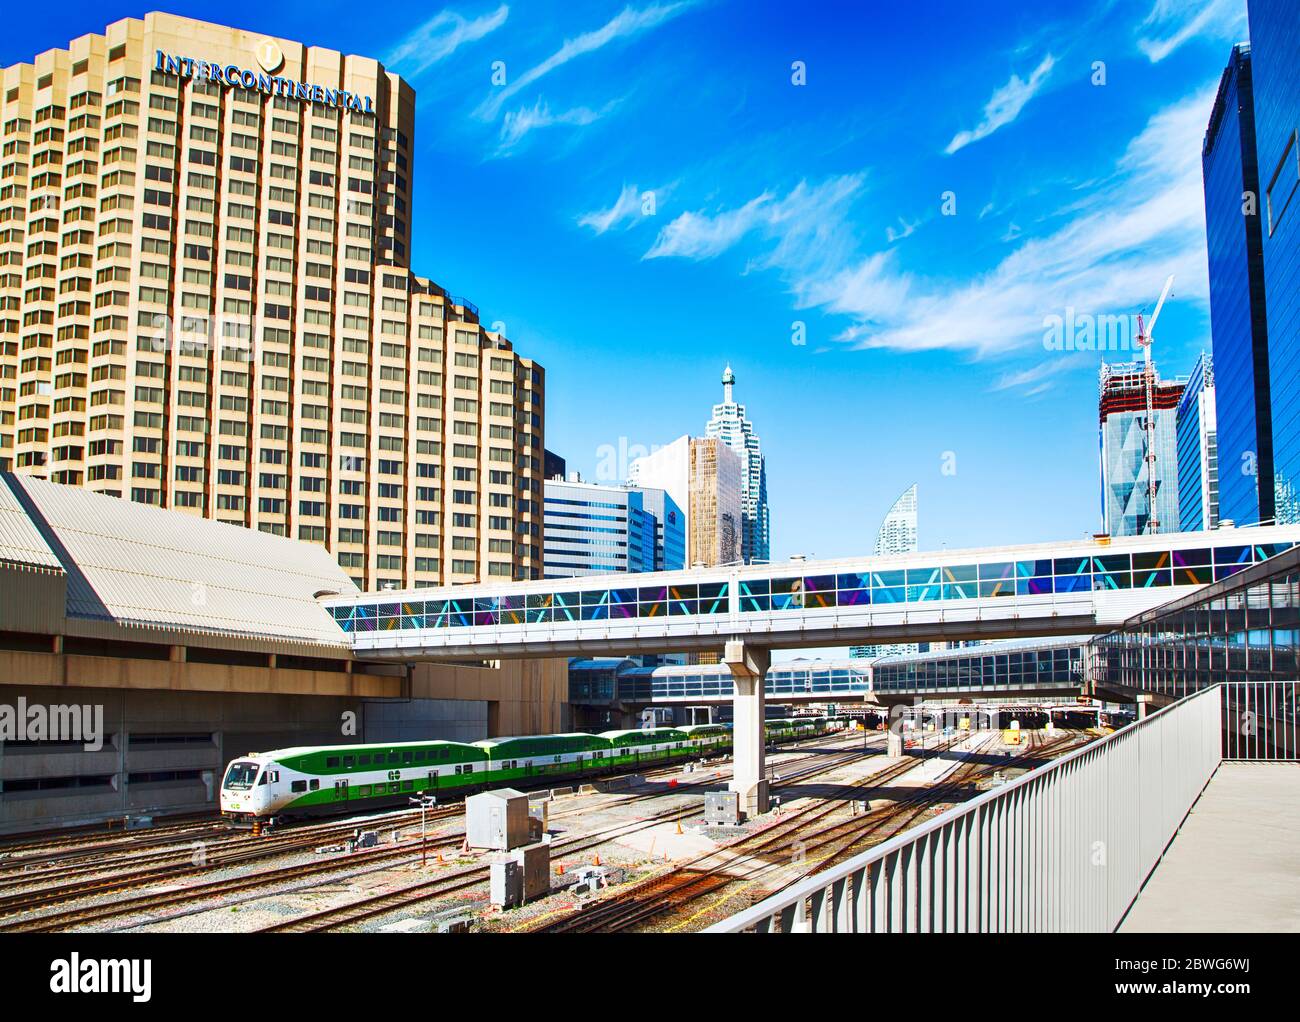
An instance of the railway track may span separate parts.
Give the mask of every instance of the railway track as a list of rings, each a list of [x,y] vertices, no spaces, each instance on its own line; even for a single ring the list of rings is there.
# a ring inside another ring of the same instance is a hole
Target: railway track
[[[416,861],[421,852],[418,840],[353,853],[346,858],[299,864],[152,893],[144,893],[106,903],[32,916],[30,911],[94,896],[104,896],[316,846],[343,831],[374,828],[354,819],[325,830],[315,829],[308,835],[299,836],[292,831],[278,838],[268,837],[248,839],[259,844],[224,855],[210,856],[202,867],[177,863],[0,897],[0,932],[50,932],[168,907],[250,891],[261,887],[384,862]],[[790,780],[828,770],[862,753],[856,748],[788,775]],[[698,815],[703,809],[685,812],[675,808],[637,822],[636,828],[652,826],[664,819]],[[450,841],[430,836],[430,853],[459,849],[460,837]],[[571,848],[565,845],[566,853],[575,854],[604,842],[609,837],[575,838],[581,844]],[[716,782],[717,777],[705,777],[678,786],[682,788]],[[661,796],[663,791],[634,796],[633,801]],[[445,816],[459,814],[460,806],[448,806]]]
[[[781,888],[907,829],[920,817],[940,806],[969,798],[971,781],[1002,766],[973,760],[959,765],[938,783],[863,815],[808,829],[809,825],[842,808],[838,805],[799,814],[798,825],[773,835],[765,831],[724,847],[732,855],[709,865],[719,851],[709,852],[615,896],[597,901],[578,913],[532,928],[528,932],[612,932],[630,929],[657,918],[679,914],[689,905],[709,896],[724,893],[738,883],[756,883],[768,875],[784,870],[790,863],[763,857],[774,848],[797,849],[806,867],[796,875],[782,877]],[[850,794],[885,784],[917,767],[910,760],[849,786]],[[1035,746],[1032,758],[1053,754],[1078,740],[1072,735]],[[989,749],[997,739],[991,737],[974,751],[977,756]]]
[[[430,899],[464,891],[482,884],[488,873],[487,866],[475,865],[464,870],[432,880],[422,881],[405,887],[269,925],[256,931],[260,933],[324,932],[373,919]],[[640,820],[614,826],[592,834],[563,839],[552,844],[553,863],[599,847],[607,842],[657,825],[667,820],[691,818],[703,814],[703,808],[682,809],[675,807]],[[782,785],[819,774],[860,757],[863,751],[856,746],[837,755],[834,763],[816,763],[782,775]]]

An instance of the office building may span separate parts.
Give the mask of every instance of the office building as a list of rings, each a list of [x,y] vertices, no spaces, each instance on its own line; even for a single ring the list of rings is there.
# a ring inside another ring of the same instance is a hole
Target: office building
[[[1259,182],[1259,215],[1266,306],[1275,516],[1283,524],[1300,520],[1295,493],[1300,477],[1300,138],[1296,135],[1300,119],[1300,75],[1296,74],[1300,51],[1300,20],[1294,0],[1251,0],[1248,5],[1254,130]]]
[[[728,363],[722,377],[724,391],[722,404],[714,405],[711,419],[706,426],[705,437],[721,439],[741,458],[744,470],[742,478],[742,557],[746,563],[766,563],[770,558],[770,526],[765,457],[762,452],[761,442],[747,416],[745,405],[736,403],[734,399],[735,374]]]
[[[691,457],[691,438],[686,434],[666,445],[655,447],[650,453],[633,461],[628,468],[628,485],[640,488],[651,488],[664,491],[678,508],[685,513],[683,544],[689,549],[691,524],[689,513]]]
[[[873,549],[877,557],[916,552],[918,548],[918,486],[914,483],[905,490],[894,503],[884,517],[878,530]],[[872,658],[889,655],[916,653],[921,649],[919,644],[875,644],[850,647],[850,657],[855,658]]]
[[[121,21],[0,73],[0,468],[323,545],[360,587],[416,587],[492,577],[537,578],[542,566],[543,370],[480,324],[476,307],[409,269],[416,104],[411,86],[372,59],[159,13]]]
[[[677,570],[685,567],[687,515],[684,509],[678,505],[666,491],[649,487],[640,488],[642,504],[646,512],[655,517],[655,561],[653,571]]]
[[[1273,435],[1259,171],[1256,155],[1256,129],[1251,46],[1236,45],[1222,76],[1204,140],[1202,160],[1204,182],[1209,286],[1219,461],[1220,515],[1243,526],[1275,517]]]
[[[1203,352],[1195,364],[1185,387],[1176,412],[1178,463],[1178,488],[1181,531],[1196,531],[1217,528],[1219,521],[1219,469],[1217,451],[1216,406],[1216,390],[1212,359]]]
[[[695,438],[690,441],[689,534],[690,565],[714,566],[739,563],[741,559],[742,541],[744,462],[723,440],[713,438]]]
[[[1176,416],[1185,381],[1162,381],[1154,366],[1155,380],[1153,389],[1154,439],[1149,445],[1146,427],[1146,385],[1143,363],[1103,363],[1099,376],[1099,422],[1103,531],[1112,536],[1138,535],[1153,532],[1175,532],[1179,530],[1178,471]],[[1148,479],[1155,472],[1156,493],[1153,523]]]
[[[613,572],[643,572],[683,568],[684,520],[679,508],[664,491],[549,479],[545,481],[545,578],[570,577]]]

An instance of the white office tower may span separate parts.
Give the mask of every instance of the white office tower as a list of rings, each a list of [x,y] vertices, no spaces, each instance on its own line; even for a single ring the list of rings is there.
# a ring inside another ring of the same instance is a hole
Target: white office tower
[[[877,534],[874,551],[877,556],[911,553],[918,550],[918,521],[917,484],[912,484],[897,500],[883,519]],[[872,658],[888,655],[920,652],[919,644],[900,644],[856,646],[850,647],[850,656],[854,658]]]
[[[647,487],[665,491],[677,508],[683,512],[684,521],[683,550],[690,550],[690,524],[689,517],[690,495],[691,439],[689,435],[684,435],[664,446],[656,448],[649,454],[637,459],[630,464],[628,471],[628,485],[643,488]]]
[[[745,563],[764,562],[770,560],[770,527],[765,465],[765,458],[761,450],[761,441],[747,417],[745,406],[734,401],[735,374],[728,363],[722,377],[724,392],[722,403],[713,406],[712,417],[706,427],[705,437],[720,439],[739,455],[743,462],[742,555]]]

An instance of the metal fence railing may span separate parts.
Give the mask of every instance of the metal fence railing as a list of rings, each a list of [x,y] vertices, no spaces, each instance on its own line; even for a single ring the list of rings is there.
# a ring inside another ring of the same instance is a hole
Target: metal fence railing
[[[1248,694],[1213,686],[1170,705],[1133,724],[963,804],[864,853],[799,882],[760,903],[711,927],[708,932],[1106,932],[1119,924],[1225,754],[1225,701],[1233,712]]]
[[[1300,746],[1297,716],[1300,681],[1271,681],[1267,682],[1231,682],[1222,684],[1224,732],[1223,737],[1223,758],[1228,760],[1297,761],[1300,757]]]

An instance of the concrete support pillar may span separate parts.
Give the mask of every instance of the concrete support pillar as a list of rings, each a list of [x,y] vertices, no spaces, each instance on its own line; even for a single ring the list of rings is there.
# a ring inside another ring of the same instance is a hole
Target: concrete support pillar
[[[768,812],[768,782],[765,775],[765,676],[771,661],[770,650],[753,647],[740,640],[726,642],[723,661],[731,671],[735,685],[733,736],[734,770],[730,789],[739,795],[740,809],[749,817]]]
[[[1143,693],[1135,696],[1136,712],[1137,719],[1142,721],[1147,715],[1149,705],[1153,699],[1152,694]]]

